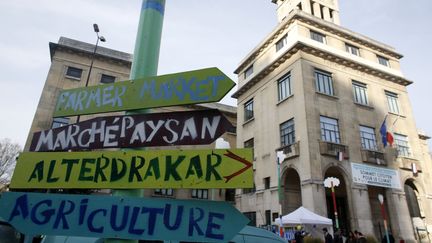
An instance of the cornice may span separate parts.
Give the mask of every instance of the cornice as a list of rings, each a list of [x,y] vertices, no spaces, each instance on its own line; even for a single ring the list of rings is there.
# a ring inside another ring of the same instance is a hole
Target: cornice
[[[394,51],[394,48],[385,44],[381,43],[370,38],[347,29],[339,25],[321,19],[300,10],[296,10],[286,17],[286,19],[277,26],[257,47],[252,50],[248,56],[240,62],[239,66],[235,69],[234,73],[237,74],[251,64],[267,47],[275,42],[274,40],[280,38],[280,35],[296,20],[298,20],[322,30],[336,35],[360,45],[368,47],[376,51],[398,59],[404,56]]]
[[[364,72],[377,77],[405,86],[407,86],[413,82],[400,76],[395,75],[355,61],[335,54],[331,52],[311,46],[305,43],[301,42],[297,42],[280,57],[265,67],[242,86],[232,95],[233,98],[237,98],[251,88],[288,59],[290,58],[299,51],[303,51],[304,52],[324,59],[359,71]]]

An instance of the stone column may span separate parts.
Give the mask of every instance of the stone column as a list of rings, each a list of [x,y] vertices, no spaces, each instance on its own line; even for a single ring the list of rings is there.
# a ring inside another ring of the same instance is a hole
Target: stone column
[[[301,0],[302,10],[303,11],[307,13],[312,14],[311,9],[310,0]]]
[[[334,10],[330,10],[332,11],[333,23],[339,25],[340,25],[340,21],[339,12]]]
[[[327,209],[326,204],[325,189],[322,180],[306,180],[301,183],[301,185],[302,205],[306,208],[316,213],[325,217],[327,217]]]
[[[315,2],[313,4],[313,8],[314,16],[319,17],[317,18],[322,18],[321,15],[320,4],[319,4]]]
[[[373,235],[374,233],[372,217],[370,205],[368,192],[367,187],[352,187],[352,200],[353,206],[352,204],[354,215],[354,224],[352,227],[357,229],[364,234],[368,234]]]
[[[387,205],[386,206],[391,215],[389,215],[390,222],[395,238],[399,239],[403,239],[407,242],[416,242],[414,235],[413,226],[408,207],[405,195],[403,192],[394,190],[386,190]]]
[[[327,21],[332,22],[332,20],[330,16],[330,11],[328,7],[324,6],[323,9],[323,19]]]

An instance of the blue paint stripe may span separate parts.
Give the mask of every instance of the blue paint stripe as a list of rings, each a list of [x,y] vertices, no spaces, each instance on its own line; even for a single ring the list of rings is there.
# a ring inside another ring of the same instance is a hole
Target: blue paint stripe
[[[157,11],[162,15],[164,15],[164,5],[157,1],[151,0],[144,2],[142,8],[145,9],[149,8]]]

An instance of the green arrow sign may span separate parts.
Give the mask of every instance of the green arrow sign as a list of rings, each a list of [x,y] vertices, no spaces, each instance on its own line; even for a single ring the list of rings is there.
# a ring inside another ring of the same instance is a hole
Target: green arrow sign
[[[126,151],[58,152],[26,152],[20,154],[18,160],[10,186],[12,188],[135,188],[253,188],[252,149],[204,149],[202,150],[166,150]]]
[[[14,192],[5,192],[0,199],[0,215],[21,232],[31,235],[58,235],[131,239],[162,240],[175,240],[191,242],[227,242],[246,225],[248,219],[228,203],[204,200],[181,200],[104,196],[28,193]]]
[[[67,90],[63,90],[59,95],[53,117],[89,114],[150,108],[169,106],[212,102],[216,102],[223,98],[228,91],[232,89],[235,84],[232,80],[217,68],[207,68],[198,70],[145,78],[136,80],[119,82],[115,83]]]

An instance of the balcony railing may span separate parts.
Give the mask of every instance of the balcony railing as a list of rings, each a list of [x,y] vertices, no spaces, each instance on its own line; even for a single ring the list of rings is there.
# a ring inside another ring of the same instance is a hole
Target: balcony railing
[[[420,162],[417,160],[412,158],[402,157],[398,157],[397,160],[400,164],[399,165],[401,169],[412,170],[413,170],[413,164],[414,164],[417,171],[420,172],[422,171],[422,168]]]
[[[322,156],[323,155],[334,156],[336,159],[340,152],[342,152],[343,156],[343,159],[349,159],[349,151],[348,146],[342,144],[338,144],[330,142],[323,141],[319,141],[320,152]]]
[[[276,151],[283,151],[286,157],[285,159],[288,159],[299,156],[300,154],[300,150],[299,141],[296,142],[292,144],[281,147]]]
[[[361,152],[362,161],[364,162],[376,164],[381,165],[387,165],[387,160],[386,162],[384,154],[383,152],[368,150],[362,149]]]

